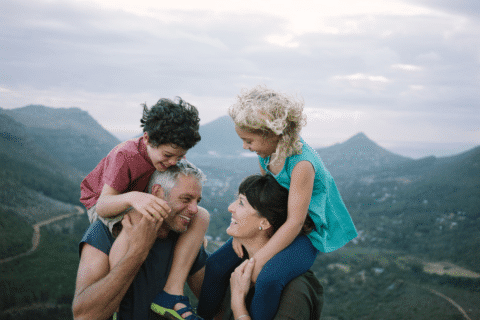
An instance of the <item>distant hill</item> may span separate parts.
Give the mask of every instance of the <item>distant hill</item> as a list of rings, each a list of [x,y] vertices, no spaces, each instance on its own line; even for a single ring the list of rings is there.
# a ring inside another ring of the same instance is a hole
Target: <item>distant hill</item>
[[[121,142],[98,124],[88,113],[77,108],[53,108],[37,105],[30,105],[22,108],[7,110],[0,109],[0,112],[9,116],[24,125],[24,130],[29,139],[56,159],[78,170],[84,175],[88,174],[111,149]]]
[[[346,175],[350,175],[375,169],[395,166],[402,163],[407,163],[414,160],[393,153],[379,146],[371,140],[363,133],[359,133],[344,142],[329,147],[316,149],[325,165],[334,176]],[[193,149],[188,152],[188,157],[194,159],[198,159],[203,162],[216,166],[225,166],[226,157],[233,163],[235,158],[241,162],[235,166],[249,173],[248,167],[253,166],[253,172],[258,172],[258,163],[256,155],[243,149],[241,140],[236,134],[233,122],[229,116],[225,116],[200,127],[200,132],[202,139]]]
[[[59,109],[32,105],[23,108],[8,110],[0,109],[0,165],[2,169],[0,173],[0,206],[6,210],[12,210],[32,221],[36,221],[59,214],[66,210],[71,210],[71,205],[79,204],[80,190],[80,182],[119,141],[97,123],[88,113],[77,108]]]
[[[346,141],[329,147],[316,149],[325,165],[334,176],[347,174],[349,175],[378,168],[390,167],[402,163],[409,162],[411,159],[395,154],[381,147],[371,140],[363,133],[359,133]]]
[[[208,155],[216,157],[237,157],[245,151],[242,147],[242,142],[235,132],[235,127],[233,122],[229,116],[224,116],[215,120],[200,127],[201,141],[193,148],[189,151],[189,155]]]
[[[106,130],[85,111],[75,107],[69,108],[53,108],[40,105],[29,105],[24,107],[13,109],[0,109],[2,113],[7,114],[19,122],[30,128],[62,130],[64,132],[70,130],[80,135],[86,135],[96,140],[101,143],[114,146],[119,143],[119,140]]]

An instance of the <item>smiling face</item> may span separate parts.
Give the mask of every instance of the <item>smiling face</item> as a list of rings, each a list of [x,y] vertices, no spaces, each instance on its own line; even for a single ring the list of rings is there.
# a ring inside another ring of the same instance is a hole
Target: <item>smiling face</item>
[[[147,149],[147,153],[154,166],[156,170],[162,172],[166,170],[170,167],[174,165],[183,158],[186,156],[187,150],[184,149],[172,144],[164,144],[157,147],[152,146],[149,141],[148,134],[144,132],[144,139]]]
[[[235,126],[236,134],[242,139],[243,143],[243,148],[251,151],[257,153],[260,157],[264,158],[269,156],[275,152],[279,141],[281,136],[270,133],[262,134],[244,130],[237,126]]]
[[[254,237],[260,233],[259,227],[265,229],[269,227],[268,221],[264,218],[260,216],[256,210],[250,205],[245,195],[239,194],[236,200],[228,206],[228,211],[232,214],[231,223],[226,231],[228,235],[232,236],[236,238],[242,239]]]
[[[198,212],[198,203],[200,202],[202,193],[202,185],[195,177],[181,174],[178,177],[176,184],[170,191],[165,200],[166,200],[171,210],[168,216],[164,221],[164,222],[169,229],[175,232],[180,233],[186,232],[192,220]]]

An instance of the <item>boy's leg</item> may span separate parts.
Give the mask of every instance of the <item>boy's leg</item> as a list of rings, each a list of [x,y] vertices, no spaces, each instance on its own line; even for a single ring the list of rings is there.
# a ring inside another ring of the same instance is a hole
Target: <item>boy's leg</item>
[[[226,243],[212,254],[207,260],[205,268],[205,275],[201,289],[198,307],[198,315],[207,320],[212,319],[220,306],[226,291],[229,285],[230,276],[236,267],[241,263],[242,259],[237,256],[232,246],[232,237]]]
[[[286,284],[298,276],[309,270],[312,266],[319,252],[313,245],[307,236],[301,235],[296,238],[289,246],[280,252],[267,262],[262,269],[257,279],[255,286],[255,293],[250,308],[250,314],[253,320],[268,320],[273,319],[277,311],[282,291]]]
[[[181,234],[175,246],[174,255],[171,268],[165,285],[163,291],[169,295],[182,296],[184,295],[183,289],[192,266],[204,241],[204,239],[209,223],[209,213],[204,209],[199,207],[198,212],[185,233]],[[153,302],[161,306],[162,306],[163,293],[159,293]],[[185,307],[184,303],[177,303],[173,308],[175,311]],[[185,313],[186,317],[191,313]]]
[[[89,220],[91,224],[98,220],[99,220],[107,226],[114,237],[118,236],[119,235],[114,233],[113,228],[117,223],[120,223],[126,213],[132,209],[133,208],[129,208],[115,216],[110,218],[104,218],[100,217],[96,211],[96,204],[89,209],[87,209],[87,213]]]

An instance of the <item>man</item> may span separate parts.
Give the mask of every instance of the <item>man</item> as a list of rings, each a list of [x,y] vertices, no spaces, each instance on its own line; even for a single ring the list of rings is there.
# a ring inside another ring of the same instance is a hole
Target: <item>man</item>
[[[156,219],[142,214],[134,209],[129,210],[121,222],[122,230],[118,238],[123,240],[123,250],[112,266],[109,254],[115,239],[105,225],[99,221],[94,222],[86,232],[80,244],[80,259],[73,305],[73,314],[75,319],[109,319],[118,310],[116,319],[148,319],[151,302],[163,289],[171,268],[174,250],[179,234],[186,231],[190,220],[201,211],[206,214],[206,210],[197,206],[201,198],[203,173],[187,161],[181,161],[178,165],[163,172],[155,172],[150,181],[149,187],[150,193],[165,200],[171,209],[168,217]],[[199,293],[203,276],[203,268],[206,258],[206,253],[202,247],[191,269],[188,281],[189,286],[195,294]]]

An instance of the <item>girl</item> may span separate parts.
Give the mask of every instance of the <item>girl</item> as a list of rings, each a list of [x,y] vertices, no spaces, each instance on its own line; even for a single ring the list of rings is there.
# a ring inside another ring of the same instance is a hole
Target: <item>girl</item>
[[[338,249],[357,236],[356,229],[339,193],[332,177],[326,169],[317,153],[303,141],[299,134],[305,122],[302,102],[284,94],[278,93],[263,86],[258,86],[250,90],[243,91],[235,104],[230,107],[229,113],[235,124],[236,132],[243,142],[243,148],[258,153],[261,174],[270,174],[284,187],[289,189],[287,220],[270,239],[267,244],[254,254],[255,265],[251,280],[255,283],[255,293],[250,309],[250,317],[255,320],[263,320],[274,319],[282,290],[288,282],[311,268],[319,251],[327,253]],[[242,253],[235,241],[229,240],[223,247],[215,252],[207,262],[205,278],[200,297],[198,314],[206,319],[211,319],[215,314],[226,286],[224,277],[218,276],[220,269],[229,275],[241,261]],[[314,229],[307,235],[299,235],[307,215],[314,221]],[[239,251],[239,258],[235,253]]]

